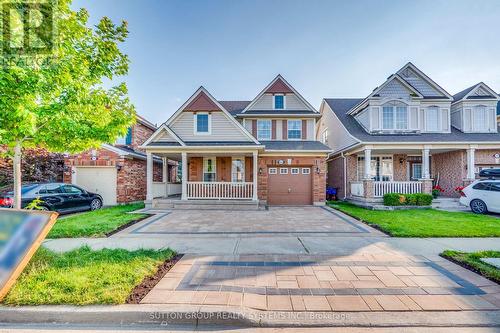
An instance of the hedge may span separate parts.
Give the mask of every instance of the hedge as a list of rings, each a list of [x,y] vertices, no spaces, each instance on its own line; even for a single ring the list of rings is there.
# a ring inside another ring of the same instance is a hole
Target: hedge
[[[400,206],[404,205],[417,206],[427,206],[431,205],[433,198],[431,194],[422,193],[408,194],[390,193],[386,193],[383,198],[384,205],[389,206]]]

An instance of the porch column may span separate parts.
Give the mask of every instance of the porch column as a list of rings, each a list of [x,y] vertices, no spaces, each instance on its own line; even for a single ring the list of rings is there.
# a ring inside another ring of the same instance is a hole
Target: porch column
[[[474,180],[475,178],[475,148],[471,148],[467,149],[467,180]]]
[[[424,148],[422,151],[422,166],[423,170],[422,175],[423,179],[430,179],[430,162],[429,164],[430,158],[430,149],[428,148]]]
[[[365,149],[364,152],[364,179],[371,179],[371,149]]]
[[[162,158],[162,166],[163,164],[162,171],[162,180],[164,183],[168,183],[168,159],[166,158]]]
[[[182,158],[182,189],[181,200],[187,200],[187,175],[188,171],[187,164],[187,154],[186,152],[182,152],[181,154]]]
[[[153,199],[153,157],[151,152],[146,152],[147,160],[147,164],[146,175],[147,179],[146,190],[146,201],[152,201]]]
[[[258,200],[258,154],[257,152],[253,152],[253,200],[256,201]]]

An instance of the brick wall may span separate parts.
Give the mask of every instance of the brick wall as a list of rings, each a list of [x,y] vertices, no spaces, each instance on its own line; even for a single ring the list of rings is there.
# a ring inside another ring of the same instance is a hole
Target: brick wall
[[[345,198],[346,194],[344,186],[344,158],[340,156],[336,158],[327,162],[327,185],[334,188],[337,188],[337,197],[340,199]]]
[[[448,152],[437,154],[432,154],[431,175],[436,181],[439,174],[439,184],[444,190],[443,196],[459,196],[454,190],[457,186],[462,186],[464,178],[466,177],[466,154],[465,150],[460,150],[456,151]]]
[[[317,157],[300,156],[296,157],[292,157],[292,163],[286,166],[311,166],[313,201],[315,203],[321,203],[325,201],[326,181],[326,162],[324,157]],[[267,167],[277,165],[277,160],[286,160],[290,159],[290,156],[263,156],[258,158],[258,165],[259,169],[262,169],[262,173],[258,175],[258,199],[267,203],[268,181]],[[320,172],[316,174],[316,167],[319,167]]]
[[[65,159],[65,164],[68,168],[64,173],[64,182],[71,183],[72,174],[71,167],[74,166],[119,166],[122,168],[117,173],[117,202],[122,203],[145,200],[146,196],[146,174],[147,164],[146,160],[136,159],[128,159],[121,157],[117,154],[106,149],[95,149],[84,152],[77,155],[70,156]],[[156,161],[153,166],[153,181],[162,181],[162,164]]]
[[[475,162],[476,166],[495,166],[500,168],[500,160],[496,160],[494,156],[496,154],[500,154],[500,148],[496,150],[476,150],[475,153]]]
[[[394,181],[407,181],[408,179],[408,172],[407,155],[405,154],[394,154],[393,157],[393,177]],[[402,160],[402,163],[400,163],[400,160]]]
[[[138,147],[144,143],[154,132],[154,130],[153,130],[138,122],[132,126],[132,142],[131,147],[135,149],[140,150]]]

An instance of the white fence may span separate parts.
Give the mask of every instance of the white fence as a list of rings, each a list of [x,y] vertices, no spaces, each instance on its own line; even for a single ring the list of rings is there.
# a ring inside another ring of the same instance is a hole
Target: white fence
[[[253,199],[253,183],[251,182],[187,182],[187,199]]]
[[[363,182],[351,182],[350,187],[351,185],[351,195],[356,196],[363,197],[364,195],[364,191]]]
[[[374,181],[374,197],[383,197],[387,193],[394,193],[407,194],[420,193],[422,190],[422,182],[418,181],[390,181],[386,182],[382,181]]]

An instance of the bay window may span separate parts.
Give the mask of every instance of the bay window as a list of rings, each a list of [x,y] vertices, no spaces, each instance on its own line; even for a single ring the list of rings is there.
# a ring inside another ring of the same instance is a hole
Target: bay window
[[[395,101],[384,104],[382,108],[382,128],[385,130],[404,130],[408,129],[408,109],[405,103]]]
[[[473,117],[472,121],[472,125],[473,131],[479,132],[483,132],[488,131],[489,127],[488,123],[488,111],[486,107],[484,106],[477,106],[473,108],[472,113]]]
[[[428,107],[425,111],[425,115],[426,131],[433,132],[439,131],[439,108],[434,106],[432,107]]]

